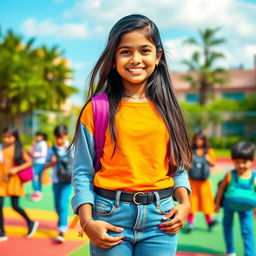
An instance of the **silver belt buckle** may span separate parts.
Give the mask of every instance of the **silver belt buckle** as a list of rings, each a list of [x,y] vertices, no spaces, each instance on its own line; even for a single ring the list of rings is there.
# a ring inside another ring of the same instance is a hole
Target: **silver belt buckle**
[[[138,192],[134,194],[133,197],[133,202],[137,205],[143,204],[136,201],[136,196],[140,194],[142,195],[146,195],[145,194],[144,192]]]

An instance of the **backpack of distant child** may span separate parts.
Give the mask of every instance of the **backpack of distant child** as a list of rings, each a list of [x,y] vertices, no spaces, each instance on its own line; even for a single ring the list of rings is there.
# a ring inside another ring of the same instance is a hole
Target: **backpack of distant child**
[[[192,166],[189,170],[188,173],[190,178],[196,180],[205,180],[209,178],[210,172],[210,166],[205,157],[206,153],[205,153],[202,155],[197,155],[196,150],[194,151],[193,152],[193,157]]]
[[[252,171],[252,175],[249,181],[247,180],[240,179],[235,170],[231,170],[231,180],[224,194],[224,199],[225,201],[231,209],[239,211],[245,211],[250,210],[256,207],[256,173]]]
[[[57,158],[56,166],[57,172],[57,176],[60,183],[71,183],[71,179],[73,166],[73,157],[70,151],[71,150],[67,150],[65,155],[60,155],[58,154],[58,150],[55,145],[52,148],[54,153]]]

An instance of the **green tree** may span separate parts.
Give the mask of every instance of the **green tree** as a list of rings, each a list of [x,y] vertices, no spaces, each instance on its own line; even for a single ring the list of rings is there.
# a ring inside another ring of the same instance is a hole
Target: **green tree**
[[[67,85],[69,79],[71,79],[72,71],[68,66],[67,60],[62,57],[63,52],[58,49],[58,47],[53,47],[49,49],[45,46],[38,48],[33,47],[34,38],[25,43],[22,43],[22,37],[15,35],[12,31],[8,31],[5,37],[0,33],[0,111],[10,113],[15,115],[16,114],[32,111],[36,109],[53,110],[59,110],[62,103],[73,93],[77,91],[75,88]]]
[[[193,45],[199,48],[192,53],[191,59],[182,61],[188,68],[189,74],[184,76],[184,79],[190,83],[192,87],[198,88],[199,92],[199,101],[202,106],[207,102],[207,96],[209,92],[213,92],[213,87],[215,83],[224,84],[227,80],[226,73],[227,71],[223,68],[215,65],[217,60],[224,58],[223,53],[214,50],[213,48],[224,43],[226,40],[223,38],[216,38],[216,34],[219,30],[219,28],[211,29],[207,28],[204,30],[199,30],[199,40],[193,38],[189,38],[184,41],[185,44]]]

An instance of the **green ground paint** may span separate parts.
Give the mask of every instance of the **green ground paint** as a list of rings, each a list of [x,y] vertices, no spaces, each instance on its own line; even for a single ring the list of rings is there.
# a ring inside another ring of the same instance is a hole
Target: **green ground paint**
[[[221,223],[214,228],[212,232],[208,232],[204,217],[200,212],[196,216],[195,228],[190,234],[186,234],[183,230],[179,234],[178,251],[197,252],[213,254],[221,255],[225,252],[225,248],[222,231],[222,227]],[[32,192],[32,184],[26,184],[25,187],[27,196],[21,199],[20,205],[26,209],[27,208],[41,209],[45,210],[54,211],[53,194],[51,185],[44,186],[43,189],[44,196],[42,200],[38,202],[32,202],[29,198],[29,196]],[[234,234],[236,247],[236,251],[237,255],[243,255],[243,245],[240,230],[238,216],[236,213],[234,221]],[[89,248],[88,243],[86,244],[69,255],[72,256],[89,256]],[[213,191],[215,192],[217,187],[217,182],[224,176],[219,174],[211,177]],[[215,216],[221,221],[222,215],[222,211]],[[5,206],[10,206],[10,202],[8,197],[8,200],[5,200]],[[254,234],[256,234],[256,218],[254,221]],[[70,215],[73,215],[71,205],[69,205],[69,209]]]

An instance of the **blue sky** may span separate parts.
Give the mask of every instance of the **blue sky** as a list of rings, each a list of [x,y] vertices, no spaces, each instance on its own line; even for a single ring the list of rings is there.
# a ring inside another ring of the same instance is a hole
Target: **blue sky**
[[[80,93],[72,97],[72,101],[76,104],[83,105],[83,97],[88,75],[104,47],[109,30],[119,18],[132,13],[141,13],[151,18],[157,25],[160,30],[161,36],[169,56],[169,65],[170,71],[184,71],[181,60],[189,57],[194,49],[182,44],[183,40],[190,36],[197,37],[197,29],[221,27],[219,35],[226,37],[227,43],[219,48],[226,54],[226,59],[221,64],[227,67],[237,67],[241,65],[249,69],[253,68],[253,55],[256,55],[256,0],[217,0],[213,1],[201,0],[131,0],[127,1],[113,0],[12,0],[0,0],[0,23],[3,34],[10,28],[16,33],[23,36],[25,42],[30,37],[36,37],[35,46],[45,45],[50,46],[57,45],[66,52],[64,56],[70,60],[71,66],[75,71],[72,85],[80,89]]]

